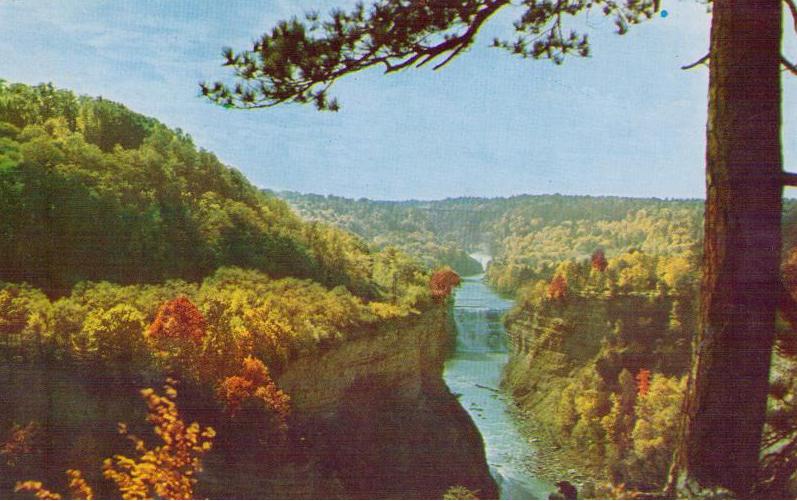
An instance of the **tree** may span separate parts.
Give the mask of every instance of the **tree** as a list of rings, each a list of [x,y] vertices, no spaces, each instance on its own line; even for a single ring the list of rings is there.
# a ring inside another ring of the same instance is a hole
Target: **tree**
[[[605,253],[603,249],[599,248],[594,251],[591,257],[591,265],[593,269],[600,272],[604,272],[608,266],[608,262],[605,256]]]
[[[568,296],[568,283],[566,278],[562,274],[557,274],[550,283],[547,289],[547,297],[552,300],[557,301],[562,301]]]
[[[103,462],[103,476],[114,483],[119,490],[121,499],[194,499],[194,487],[197,482],[197,474],[202,471],[202,457],[211,450],[216,431],[210,427],[201,428],[197,422],[186,424],[179,412],[175,400],[177,396],[174,380],[168,380],[163,387],[164,395],[159,395],[151,388],[140,390],[148,408],[147,421],[152,425],[154,433],[163,443],[148,450],[144,440],[128,432],[127,424],[119,423],[117,430],[133,444],[138,457],[132,458],[117,454]],[[69,499],[94,499],[94,491],[83,477],[80,470],[70,469],[66,471],[69,481]],[[16,483],[15,492],[30,492],[38,499],[63,499],[62,495],[44,488],[42,483],[37,481],[25,481]]]
[[[275,426],[279,432],[284,433],[287,429],[287,420],[291,411],[289,395],[278,388],[271,377],[268,369],[262,361],[250,356],[244,359],[240,375],[236,375],[225,378],[219,385],[218,395],[225,407],[226,413],[231,417],[235,417],[247,403],[253,403],[258,410],[266,410],[270,415],[267,420]]]
[[[741,495],[749,493],[758,477],[761,437],[765,418],[772,348],[774,340],[776,310],[784,296],[780,280],[782,190],[784,182],[780,141],[781,97],[780,87],[782,3],[777,0],[741,0],[714,2],[711,33],[709,103],[707,134],[707,187],[700,327],[694,346],[693,361],[687,397],[684,436],[674,467],[672,486],[722,487]]]
[[[196,306],[187,297],[182,296],[161,304],[154,320],[147,329],[147,337],[156,350],[156,355],[162,359],[170,369],[180,371],[182,375],[197,378],[208,368],[198,362],[200,358],[202,347],[202,342],[206,333],[206,320]]]
[[[797,68],[780,55],[782,8],[781,0],[716,0],[713,5],[710,53],[697,63],[709,62],[710,77],[707,158],[707,183],[701,317],[689,387],[685,431],[671,484],[726,488],[743,496],[756,480],[777,306],[784,297],[778,274],[781,240],[780,218],[783,183],[797,183],[797,176],[787,176],[782,172],[780,130],[780,65],[797,74]],[[261,108],[289,102],[315,104],[319,109],[338,110],[339,104],[327,95],[330,86],[340,77],[377,65],[389,73],[439,60],[438,69],[469,47],[483,24],[511,2],[507,0],[377,0],[367,10],[361,3],[351,11],[336,10],[323,21],[316,12],[307,15],[305,21],[284,21],[254,42],[252,49],[239,52],[225,49],[226,65],[233,69],[236,83],[201,83],[201,93],[217,103],[230,107]],[[522,1],[524,11],[514,23],[515,41],[494,40],[493,45],[526,58],[547,59],[559,64],[567,54],[589,55],[588,36],[566,30],[566,19],[597,7],[615,20],[619,34],[658,10],[659,0],[622,2],[577,0],[552,2]],[[793,0],[785,0],[795,14]]]
[[[449,296],[454,288],[460,285],[461,280],[458,274],[448,267],[444,267],[434,272],[430,280],[430,284],[429,286],[433,297],[438,300],[441,300]]]
[[[125,304],[120,304],[108,310],[99,309],[89,314],[83,324],[80,337],[89,340],[86,345],[94,348],[92,356],[98,358],[111,368],[117,368],[129,371],[142,363],[147,351],[144,335],[145,323],[145,315],[132,306]]]

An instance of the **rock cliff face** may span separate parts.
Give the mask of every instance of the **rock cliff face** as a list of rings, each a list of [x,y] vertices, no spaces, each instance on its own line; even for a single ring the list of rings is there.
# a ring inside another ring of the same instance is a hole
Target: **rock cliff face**
[[[287,497],[416,498],[439,498],[452,485],[463,485],[478,491],[481,498],[497,498],[497,488],[488,471],[482,439],[470,418],[444,384],[442,377],[443,365],[451,343],[453,327],[447,309],[438,308],[417,318],[385,326],[377,332],[343,344],[322,354],[292,362],[279,379],[279,385],[293,397],[295,427],[303,434],[298,439],[306,444],[306,455],[296,462],[314,466],[303,471],[298,483],[290,481],[291,475],[283,475],[280,484],[272,486],[276,494]]]
[[[504,370],[503,387],[510,391],[519,406],[533,415],[535,423],[551,430],[553,435],[557,435],[558,405],[565,387],[576,379],[580,371],[588,369],[608,381],[616,382],[621,368],[627,368],[634,374],[641,368],[650,368],[669,374],[682,374],[687,370],[689,361],[688,333],[695,331],[695,309],[691,302],[670,297],[646,295],[628,295],[609,298],[596,298],[574,297],[565,302],[544,304],[535,311],[515,311],[509,318],[507,328],[511,343],[509,360]],[[612,350],[606,348],[611,342],[619,347]]]
[[[498,490],[488,472],[482,440],[473,422],[442,381],[443,364],[454,333],[445,306],[401,322],[388,324],[312,356],[291,362],[277,381],[292,396],[293,412],[289,435],[282,441],[262,436],[263,422],[231,422],[222,416],[211,395],[181,389],[179,404],[184,417],[221,430],[211,453],[205,458],[196,493],[199,498],[231,499],[236,498],[328,499],[337,498],[439,498],[452,485],[463,485],[478,491],[481,498],[495,498]],[[47,457],[43,464],[33,464],[26,470],[17,468],[6,475],[0,463],[0,497],[13,495],[14,481],[34,477],[57,489],[62,483],[65,468],[80,468],[102,497],[113,497],[119,494],[102,480],[99,466],[104,458],[131,451],[128,443],[116,432],[116,422],[127,422],[151,441],[144,423],[144,408],[138,390],[143,386],[158,386],[160,381],[126,383],[96,379],[61,368],[8,366],[0,364],[0,425],[34,420],[46,426]]]

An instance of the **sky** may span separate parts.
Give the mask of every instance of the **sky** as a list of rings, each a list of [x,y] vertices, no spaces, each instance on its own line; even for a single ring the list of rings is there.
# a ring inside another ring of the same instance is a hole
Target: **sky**
[[[0,0],[0,79],[31,84],[46,82],[84,94],[114,100],[190,134],[198,146],[213,152],[262,188],[391,200],[549,193],[679,198],[703,197],[707,69],[680,70],[707,53],[710,18],[703,3],[690,0],[663,0],[665,12],[619,36],[609,21],[596,12],[575,20],[573,26],[589,33],[593,45],[590,58],[570,58],[560,67],[546,61],[525,60],[489,46],[494,35],[512,37],[511,21],[520,14],[514,6],[484,26],[473,48],[439,71],[424,68],[386,76],[378,69],[358,73],[338,82],[333,88],[343,107],[339,113],[318,112],[311,106],[287,105],[265,110],[227,110],[200,98],[197,82],[228,77],[221,55],[222,46],[243,49],[279,20],[313,9],[325,12],[335,5],[351,5],[351,0]],[[784,75],[784,159],[797,158],[790,117],[797,116],[797,78]]]

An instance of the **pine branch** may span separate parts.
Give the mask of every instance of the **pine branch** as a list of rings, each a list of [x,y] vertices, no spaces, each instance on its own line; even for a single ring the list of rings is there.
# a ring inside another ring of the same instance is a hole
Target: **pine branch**
[[[706,65],[710,58],[710,54],[706,54],[698,60],[688,65],[684,66],[681,67],[682,70],[688,70],[696,67],[700,65]]]
[[[785,67],[785,69],[793,74],[797,75],[797,66],[793,63],[783,56],[781,54],[780,59],[781,64]]]

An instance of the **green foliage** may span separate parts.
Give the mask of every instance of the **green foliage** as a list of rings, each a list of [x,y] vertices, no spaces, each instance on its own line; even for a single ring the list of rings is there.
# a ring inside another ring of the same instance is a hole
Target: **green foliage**
[[[308,220],[328,223],[358,235],[370,242],[376,247],[382,249],[393,247],[416,258],[428,268],[437,268],[448,265],[461,275],[465,276],[477,274],[483,271],[480,264],[463,250],[469,246],[467,242],[463,242],[460,235],[451,234],[451,228],[445,229],[438,224],[433,212],[425,210],[423,204],[408,202],[383,202],[364,199],[354,200],[336,196],[305,195],[292,192],[282,192],[277,195],[288,201],[298,214]],[[464,221],[457,221],[457,228],[462,226]]]
[[[202,93],[213,101],[226,107],[261,108],[287,102],[313,103],[318,109],[336,111],[340,107],[335,99],[328,96],[328,89],[338,78],[374,66],[383,66],[386,72],[421,66],[440,58],[434,69],[440,68],[472,44],[478,31],[486,21],[511,3],[507,0],[486,0],[411,2],[403,0],[376,0],[368,7],[359,2],[349,11],[334,9],[326,19],[315,12],[306,13],[304,20],[293,19],[279,22],[272,30],[256,39],[249,50],[236,52],[228,48],[224,50],[225,65],[231,68],[235,78],[234,83],[201,84]],[[630,25],[651,17],[658,7],[658,1],[648,0],[621,3],[606,0],[567,2],[524,2],[511,28],[512,40],[494,39],[493,45],[525,58],[547,59],[560,64],[567,55],[589,56],[589,42],[586,34],[580,33],[568,26],[568,19],[592,8],[613,19],[619,34],[625,33]]]
[[[119,283],[153,283],[177,278],[198,281],[221,266],[232,265],[260,270],[274,277],[294,276],[316,280],[327,286],[343,285],[362,297],[375,298],[379,295],[371,278],[373,254],[362,241],[333,227],[303,223],[284,202],[257,190],[237,171],[223,165],[213,154],[196,148],[190,137],[109,101],[81,97],[45,84],[37,87],[0,83],[0,261],[0,281],[31,283],[51,294],[65,294],[77,282],[107,280]]]

